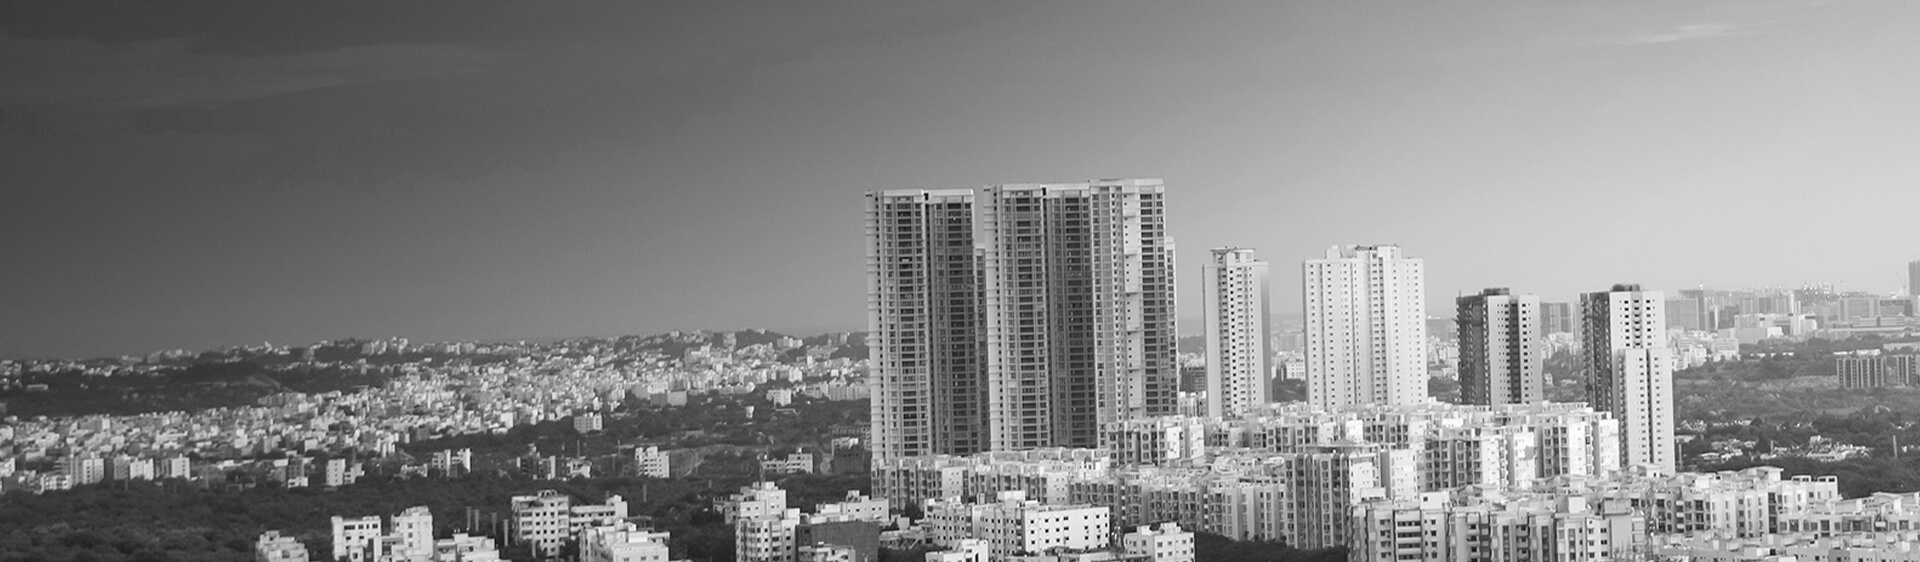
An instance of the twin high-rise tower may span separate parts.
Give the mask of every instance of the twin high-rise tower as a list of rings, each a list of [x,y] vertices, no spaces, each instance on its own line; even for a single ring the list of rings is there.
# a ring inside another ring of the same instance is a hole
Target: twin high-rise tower
[[[867,234],[870,377],[873,386],[871,450],[877,458],[1045,447],[1095,447],[1104,422],[1173,413],[1176,388],[1173,246],[1166,233],[1162,182],[1142,179],[1067,184],[990,186],[979,190],[895,190],[868,194]]]
[[[1586,373],[1588,396],[1596,410],[1612,412],[1621,425],[1621,456],[1626,464],[1650,464],[1669,472],[1675,470],[1677,453],[1674,435],[1673,384],[1674,358],[1666,339],[1664,295],[1661,291],[1643,291],[1638,284],[1620,284],[1607,291],[1580,295],[1582,352],[1581,362]]]
[[[1667,342],[1663,293],[1641,290],[1638,285],[1623,284],[1606,291],[1580,295],[1577,330],[1582,338],[1580,365],[1587,378],[1586,398],[1596,410],[1608,412],[1620,422],[1621,457],[1628,465],[1650,465],[1671,472],[1676,465],[1672,396],[1673,356]],[[1456,298],[1460,356],[1459,375],[1463,403],[1489,405],[1539,402],[1545,399],[1546,380],[1540,347],[1545,330],[1542,324],[1541,303],[1531,295],[1510,295],[1506,289],[1487,289],[1480,294]]]

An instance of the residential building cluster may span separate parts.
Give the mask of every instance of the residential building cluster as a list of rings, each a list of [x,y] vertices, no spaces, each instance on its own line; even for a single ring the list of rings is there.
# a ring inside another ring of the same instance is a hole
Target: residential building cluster
[[[582,562],[669,562],[668,533],[642,530],[629,521],[626,503],[617,495],[600,504],[578,504],[569,496],[548,489],[534,494],[512,497],[510,518],[501,525],[492,525],[489,535],[457,533],[447,538],[434,538],[434,515],[424,506],[411,507],[391,516],[332,516],[328,558],[340,562],[495,562],[503,559],[503,548],[518,548],[539,558],[556,558],[567,544],[575,545]],[[317,559],[303,543],[276,530],[262,534],[255,546],[256,560],[276,562],[306,562]],[[478,528],[477,520],[469,522],[469,528]]]
[[[789,506],[787,492],[771,482],[761,481],[743,487],[738,493],[715,501],[714,508],[734,528],[736,559],[742,562],[788,562],[822,560],[829,561],[868,562],[878,560],[881,527],[891,523],[886,499],[866,497],[857,491],[849,491],[844,501],[818,504],[810,514]]]
[[[716,334],[677,332],[644,338],[571,340],[545,344],[453,344],[411,345],[403,339],[299,348],[268,346],[231,351],[246,356],[323,357],[351,352],[353,360],[273,362],[269,368],[291,371],[331,369],[378,370],[391,376],[383,386],[313,394],[290,392],[266,396],[253,406],[119,416],[100,415],[12,420],[0,426],[0,467],[0,491],[56,489],[101,481],[179,478],[223,481],[231,471],[246,471],[288,486],[344,485],[366,471],[363,462],[390,456],[404,443],[468,434],[503,433],[515,427],[568,418],[580,432],[597,431],[606,412],[632,400],[667,407],[685,405],[690,395],[755,393],[762,384],[778,383],[785,392],[825,400],[854,400],[866,398],[866,368],[857,360],[830,357],[846,344],[844,333],[813,347],[780,348],[778,342],[730,347],[711,345]],[[97,376],[143,376],[168,367],[183,354],[160,354],[100,364],[66,361],[5,362],[12,381],[27,373],[73,372]],[[435,468],[445,475],[473,469],[471,458],[452,452],[410,468],[411,473],[426,474]],[[659,351],[689,345],[695,360]],[[368,365],[368,356],[388,364]]]

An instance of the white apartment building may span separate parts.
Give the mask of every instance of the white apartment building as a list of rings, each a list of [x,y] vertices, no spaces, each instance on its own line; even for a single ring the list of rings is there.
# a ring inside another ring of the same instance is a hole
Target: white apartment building
[[[1920,562],[1920,531],[1864,531],[1838,534],[1795,533],[1775,534],[1751,538],[1734,537],[1723,533],[1708,533],[1655,536],[1648,554],[1663,559],[1682,559],[1694,562],[1797,562],[1844,561],[1879,562]]]
[[[630,524],[592,527],[583,530],[580,537],[581,562],[668,562],[670,558],[667,541],[670,537],[669,533],[639,530]]]
[[[979,539],[961,539],[945,546],[946,550],[930,552],[925,555],[924,562],[990,562],[987,543]]]
[[[76,486],[98,483],[104,480],[106,476],[106,461],[98,456],[86,455],[77,455],[66,458],[64,469],[65,473],[69,478],[71,485]]]
[[[164,479],[173,478],[191,478],[191,462],[189,458],[182,456],[161,459],[156,466],[156,477]]]
[[[430,467],[441,475],[450,477],[470,472],[472,468],[472,450],[468,448],[454,450],[444,450],[432,452]]]
[[[923,508],[930,539],[941,546],[954,546],[967,539],[985,540],[990,558],[998,559],[1020,554],[1036,554],[1055,548],[1078,549],[1102,548],[1110,544],[1109,508],[1101,506],[1044,504],[1027,498],[1022,491],[1007,491],[996,494],[998,501],[991,503],[970,503],[951,498],[926,500]]]
[[[1601,479],[1567,477],[1549,480],[1540,484],[1540,488],[1584,495],[1592,502],[1623,500],[1632,508],[1645,515],[1647,531],[1653,534],[1677,534],[1725,531],[1741,537],[1755,537],[1796,528],[1792,522],[1801,515],[1831,510],[1825,507],[1840,499],[1835,478],[1802,476],[1784,478],[1781,468],[1757,467],[1731,472],[1666,474],[1653,471],[1644,465],[1609,478]]]
[[[431,562],[435,552],[435,543],[433,535],[433,518],[428,508],[424,506],[414,506],[390,517],[389,533],[384,537],[384,559],[396,562]]]
[[[1140,557],[1146,562],[1195,562],[1194,532],[1184,530],[1176,523],[1164,523],[1158,526],[1140,526],[1134,531],[1126,533],[1122,536],[1122,545],[1126,554],[1130,557]]]
[[[643,447],[636,447],[634,453],[634,465],[639,476],[657,478],[671,478],[670,457],[667,452],[660,451],[656,446]]]
[[[501,559],[495,541],[491,538],[483,536],[473,536],[463,533],[459,533],[450,538],[435,540],[433,546],[433,562],[497,562]]]
[[[776,512],[734,519],[736,559],[742,562],[795,562],[797,548],[795,534],[801,520],[800,509],[782,509]]]
[[[1205,319],[1207,417],[1237,417],[1269,402],[1269,350],[1268,263],[1253,258],[1253,250],[1244,248],[1215,248],[1204,269],[1203,295]]]
[[[1803,534],[1821,537],[1829,537],[1847,534],[1891,531],[1920,532],[1920,493],[1893,493],[1881,492],[1865,497],[1840,500],[1827,498],[1780,511],[1775,518],[1774,532]]]
[[[332,558],[339,562],[375,562],[381,558],[384,533],[384,527],[381,519],[378,515],[354,518],[344,518],[336,515],[331,518],[332,536]]]
[[[282,535],[276,530],[271,530],[264,533],[257,539],[254,550],[256,562],[309,562],[311,556],[305,546],[292,537]]]
[[[760,470],[764,473],[779,474],[814,473],[815,469],[814,455],[800,451],[794,451],[781,458],[767,458],[759,460]]]
[[[1159,464],[1200,457],[1205,454],[1206,423],[1204,418],[1168,416],[1162,417],[1116,421],[1106,424],[1102,436],[1102,449],[1113,452],[1115,461],[1121,464]]]
[[[1349,540],[1349,562],[1391,562],[1401,560],[1419,560],[1423,562],[1561,562],[1585,560],[1621,560],[1645,543],[1646,531],[1642,517],[1620,500],[1593,507],[1582,497],[1525,496],[1514,498],[1467,496],[1456,498],[1448,492],[1430,492],[1417,499],[1371,501],[1353,509],[1354,531]]]
[[[798,545],[796,551],[796,561],[801,562],[862,562],[858,550],[850,546],[822,543],[807,545]]]
[[[744,519],[766,516],[776,516],[788,509],[787,492],[772,482],[762,481],[742,487],[739,492],[715,503],[715,508],[723,517],[724,522],[731,523]]]
[[[573,425],[576,432],[583,433],[602,431],[604,428],[604,423],[603,418],[600,414],[592,412],[582,412],[574,415],[572,419]]]
[[[578,534],[591,527],[618,525],[628,517],[628,505],[620,495],[610,495],[602,504],[573,504],[568,507],[568,536],[577,538]]]
[[[1547,379],[1544,370],[1543,337],[1538,296],[1513,295],[1505,288],[1491,288],[1477,295],[1463,296],[1456,299],[1459,337],[1459,380],[1462,403],[1483,405],[1530,404],[1545,400]]]
[[[1670,473],[1675,470],[1678,451],[1674,438],[1673,391],[1674,356],[1667,344],[1665,300],[1661,291],[1642,291],[1638,285],[1618,284],[1609,291],[1582,294],[1580,300],[1583,347],[1582,362],[1589,376],[1588,395],[1595,409],[1611,412],[1620,423],[1621,451],[1624,465],[1649,465]]]
[[[1424,305],[1424,263],[1421,259],[1405,257],[1398,246],[1334,246],[1320,259],[1307,260],[1303,267],[1308,404],[1325,409],[1372,404],[1394,405],[1424,403],[1427,399],[1427,346]]]
[[[557,556],[571,532],[571,515],[572,500],[570,496],[554,490],[543,490],[533,495],[514,496],[511,500],[514,540],[520,543],[530,543],[537,554],[544,557]]]
[[[889,501],[885,498],[868,497],[857,490],[848,490],[843,500],[839,502],[816,504],[815,513],[821,515],[844,515],[856,520],[870,521],[883,526],[889,523],[890,516]]]

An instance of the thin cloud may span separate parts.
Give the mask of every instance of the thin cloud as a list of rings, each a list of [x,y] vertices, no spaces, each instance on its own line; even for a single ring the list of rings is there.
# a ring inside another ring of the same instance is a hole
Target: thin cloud
[[[1763,32],[1752,25],[1725,23],[1699,23],[1683,25],[1670,31],[1614,38],[1600,41],[1604,44],[1627,45],[1644,45],[1707,40],[1758,34]]]

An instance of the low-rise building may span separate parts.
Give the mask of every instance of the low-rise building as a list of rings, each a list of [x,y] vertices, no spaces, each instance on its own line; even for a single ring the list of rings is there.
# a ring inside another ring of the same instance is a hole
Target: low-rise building
[[[1134,531],[1122,535],[1122,546],[1127,555],[1142,558],[1147,562],[1195,562],[1195,548],[1194,533],[1183,529],[1176,523],[1169,522],[1157,526],[1140,526]]]
[[[262,534],[255,543],[255,562],[310,562],[310,557],[309,553],[304,545],[292,537],[282,535],[276,530],[271,530]]]
[[[634,465],[638,476],[657,478],[671,478],[670,457],[668,453],[660,450],[654,446],[636,447],[634,453]]]

